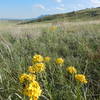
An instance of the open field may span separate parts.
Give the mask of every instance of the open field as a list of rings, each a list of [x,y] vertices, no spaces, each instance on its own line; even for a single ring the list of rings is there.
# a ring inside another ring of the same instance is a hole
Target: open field
[[[95,21],[91,21],[69,22],[64,21],[62,22],[57,22],[47,23],[43,22],[39,23],[24,24],[20,25],[19,26],[17,22],[1,21],[0,24],[0,100],[26,100],[30,99],[28,97],[23,95],[21,91],[22,87],[22,86],[19,81],[19,75],[23,73],[30,73],[27,71],[28,67],[28,66],[32,65],[32,59],[33,55],[38,54],[39,54],[45,57],[45,56],[49,56],[51,57],[51,61],[47,63],[46,64],[46,70],[40,73],[36,73],[37,79],[39,83],[42,90],[42,94],[39,98],[39,100],[100,100],[100,20],[93,20]],[[87,79],[87,84],[81,83],[82,82],[77,82],[74,77],[74,74],[69,74],[65,69],[69,66],[73,66],[77,69],[77,73],[85,75]],[[64,63],[62,67],[58,65],[55,63],[55,59],[61,57],[64,59]]]

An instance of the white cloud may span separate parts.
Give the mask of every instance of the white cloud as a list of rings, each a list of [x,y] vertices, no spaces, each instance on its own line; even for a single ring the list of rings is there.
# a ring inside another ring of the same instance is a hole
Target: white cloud
[[[61,3],[63,1],[61,0],[55,0],[56,2]]]
[[[40,4],[36,4],[38,5],[34,5],[34,7],[39,8],[45,10],[46,9],[44,5]]]
[[[100,6],[100,0],[90,0],[93,5],[93,6],[97,7]]]

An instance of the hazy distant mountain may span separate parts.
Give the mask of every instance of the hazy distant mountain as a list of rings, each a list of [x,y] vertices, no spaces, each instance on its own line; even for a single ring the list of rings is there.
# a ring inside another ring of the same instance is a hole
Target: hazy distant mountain
[[[50,16],[48,15],[41,15],[35,18],[0,18],[0,20],[9,21],[9,20],[12,21],[25,21],[36,20],[42,18],[46,16]]]
[[[49,16],[49,14],[47,15],[41,15],[36,18],[37,19],[42,18],[48,16]]]
[[[0,20],[7,20],[5,21],[9,20],[13,20],[11,21],[16,20],[25,20],[23,19],[18,19],[6,18],[0,18]]]

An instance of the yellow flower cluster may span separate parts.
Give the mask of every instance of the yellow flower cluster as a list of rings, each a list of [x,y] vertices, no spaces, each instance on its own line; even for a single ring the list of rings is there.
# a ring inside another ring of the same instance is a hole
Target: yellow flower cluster
[[[37,55],[33,56],[33,57],[32,61],[38,63],[43,62],[44,59],[43,58],[41,55]]]
[[[50,29],[52,31],[56,31],[57,30],[57,26],[51,26]]]
[[[41,95],[42,91],[37,81],[34,81],[32,82],[27,86],[23,89],[23,94],[32,98],[34,97],[37,98]]]
[[[32,61],[33,65],[28,67],[28,71],[31,73],[41,72],[45,70],[45,64],[42,62],[45,62],[45,59],[46,58],[46,60],[47,60],[51,59],[48,57],[42,57],[44,56],[38,55],[34,55]]]
[[[21,83],[24,83],[25,86],[23,87],[23,94],[30,97],[31,98],[31,100],[34,100],[34,99],[32,99],[32,98],[38,98],[41,95],[41,92],[42,92],[41,88],[40,88],[39,83],[37,81],[35,81],[36,80],[36,75],[33,74],[22,74],[19,78],[19,79]],[[26,84],[29,83],[29,84]],[[36,99],[35,100],[36,100]]]
[[[23,90],[22,90],[24,95],[31,97],[30,98],[30,100],[38,100],[38,97],[41,95],[42,91],[39,84],[36,80],[36,75],[32,73],[40,72],[45,70],[45,64],[43,63],[44,59],[41,55],[35,55],[35,57],[34,55],[32,59],[33,65],[28,67],[29,74],[23,73],[25,74],[20,75],[19,79],[20,83],[24,84]]]
[[[81,82],[82,83],[87,83],[87,81],[85,75],[81,74],[76,74],[75,77],[75,79]]]
[[[25,83],[27,80],[30,84],[29,85],[25,84],[25,86],[23,90],[23,93],[28,96],[32,96],[38,97],[38,95],[39,95],[41,90],[39,85],[37,81],[35,81],[36,79],[36,75],[32,74],[22,74],[19,78],[19,79],[21,83]],[[35,90],[35,94],[34,92]],[[34,94],[35,95],[33,95],[33,94]]]
[[[60,58],[57,58],[56,60],[56,64],[60,64],[60,65],[64,63],[64,59]]]
[[[66,68],[67,71],[72,74],[77,73],[77,71],[75,67],[73,66],[68,66],[70,67]]]
[[[29,66],[28,71],[32,73],[39,72],[41,72],[45,70],[45,64],[43,63],[36,63],[35,65],[31,66]]]
[[[34,75],[30,74],[24,74],[26,73],[23,74],[19,77],[20,83],[24,83],[26,81],[32,81],[36,80],[36,75],[32,74]]]
[[[77,69],[73,66],[70,66],[65,69],[71,74],[75,74],[75,78],[77,80],[81,82],[82,83],[87,83],[87,81],[85,75],[81,74],[76,74],[77,73]]]

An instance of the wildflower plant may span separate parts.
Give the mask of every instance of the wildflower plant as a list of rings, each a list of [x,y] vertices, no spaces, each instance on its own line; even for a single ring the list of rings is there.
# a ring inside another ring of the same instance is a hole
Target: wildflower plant
[[[77,71],[75,67],[74,66],[70,66],[65,69],[71,74],[73,74],[77,73]]]
[[[75,77],[75,79],[81,83],[88,83],[88,82],[85,75],[83,74],[76,74]]]
[[[43,63],[37,63],[33,65],[34,66],[29,67],[29,71],[34,73],[37,72],[41,72],[45,70],[45,64]]]
[[[34,55],[32,60],[34,64],[35,63],[39,63],[43,62],[43,57],[40,55]]]
[[[28,67],[28,73],[30,74],[23,73],[25,74],[20,75],[19,79],[20,83],[24,84],[24,86],[22,90],[22,93],[30,98],[30,100],[38,100],[39,96],[41,96],[42,90],[39,84],[36,80],[36,75],[34,75],[38,72],[44,71],[45,69],[45,64],[41,62],[43,62],[43,57],[40,55],[37,55],[33,56],[33,57],[32,61],[33,65]]]
[[[64,59],[62,58],[57,58],[55,62],[56,62],[56,64],[62,65],[64,63]]]

